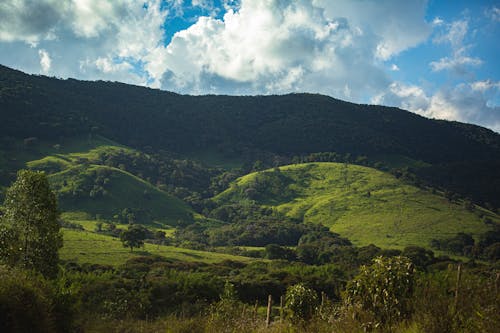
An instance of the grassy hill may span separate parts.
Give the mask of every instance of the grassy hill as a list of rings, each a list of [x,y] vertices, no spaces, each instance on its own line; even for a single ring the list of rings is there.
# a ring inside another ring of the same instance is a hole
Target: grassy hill
[[[234,182],[230,188],[213,199],[219,204],[247,201],[253,201],[260,205],[272,207],[291,217],[314,223],[322,223],[341,235],[348,238],[357,245],[367,245],[371,243],[382,247],[401,248],[408,245],[416,245],[428,247],[431,239],[440,239],[452,237],[458,232],[470,233],[476,236],[488,230],[489,226],[482,221],[486,217],[496,222],[500,222],[498,216],[478,206],[474,207],[472,211],[465,208],[463,202],[451,202],[441,195],[405,183],[391,175],[371,168],[351,164],[329,163],[310,163],[306,164],[291,165],[246,175]]]
[[[61,210],[67,212],[84,212],[95,218],[111,220],[119,218],[127,220],[129,217],[123,215],[134,214],[130,218],[138,223],[169,225],[185,225],[193,222],[193,212],[187,204],[159,189],[142,179],[124,170],[104,165],[95,164],[103,153],[108,153],[116,150],[125,151],[133,151],[129,148],[102,142],[91,149],[79,152],[57,153],[35,160],[26,163],[28,168],[45,171],[49,176],[52,188],[57,192]]]
[[[141,249],[131,252],[128,248],[124,248],[120,240],[110,236],[98,234],[87,231],[80,231],[68,229],[63,229],[64,245],[60,252],[61,259],[74,261],[81,264],[85,263],[109,265],[119,265],[124,263],[129,259],[140,256],[158,255],[173,261],[186,262],[195,262],[214,263],[229,260],[244,262],[253,261],[251,258],[219,253],[200,251],[170,246],[147,244]]]

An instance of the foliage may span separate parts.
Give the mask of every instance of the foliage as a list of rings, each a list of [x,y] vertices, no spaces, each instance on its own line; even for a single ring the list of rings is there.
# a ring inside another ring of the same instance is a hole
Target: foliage
[[[144,241],[146,238],[146,229],[139,225],[132,225],[126,230],[122,231],[120,235],[120,239],[122,242],[124,247],[129,247],[131,252],[134,248],[139,248],[144,246]]]
[[[391,325],[408,317],[411,313],[410,301],[413,291],[414,286],[415,272],[412,264],[409,259],[401,256],[389,258],[380,257],[376,258],[371,266],[362,266],[358,275],[351,281],[347,284],[346,291],[345,300],[348,305],[359,308],[373,315],[375,323],[367,323],[375,326],[382,325]]]
[[[36,273],[23,271],[17,268],[10,268],[0,265],[0,315],[0,331],[5,332],[65,332],[74,331],[75,327],[73,307],[75,300],[71,298],[54,285],[53,281],[48,281],[40,275]]]
[[[47,178],[44,173],[25,170],[20,170],[17,179],[7,191],[5,202],[5,214],[2,220],[2,228],[1,232],[2,240],[1,244],[3,253],[9,264],[14,264],[27,269],[33,269],[47,276],[53,276],[57,273],[59,256],[58,252],[62,245],[62,236],[59,231],[60,227],[57,219],[59,214],[55,195],[50,188]]]
[[[475,237],[491,229],[493,224],[500,221],[499,216],[485,210],[481,210],[483,216],[465,209],[461,203],[450,202],[439,193],[412,185],[388,173],[363,166],[341,163],[318,162],[312,163],[281,166],[278,172],[271,170],[248,174],[239,178],[225,191],[217,195],[213,201],[219,206],[212,211],[212,217],[234,223],[239,221],[256,219],[254,214],[245,214],[241,212],[272,211],[268,216],[276,216],[283,221],[287,220],[309,222],[325,225],[358,245],[374,244],[384,248],[401,248],[411,245],[428,247],[431,239],[443,234],[469,233]],[[246,194],[247,189],[254,186],[256,179],[264,176],[271,183],[281,188],[272,190],[272,195],[265,190],[260,194],[256,194],[253,200],[249,200]],[[491,220],[491,224],[484,224],[483,217]],[[283,177],[287,182],[279,181]],[[276,182],[268,179],[277,178]]]
[[[289,312],[291,320],[295,322],[305,321],[309,320],[313,317],[317,310],[319,304],[317,295],[315,291],[307,287],[303,284],[299,283],[288,288],[286,292],[285,301],[286,307]]]

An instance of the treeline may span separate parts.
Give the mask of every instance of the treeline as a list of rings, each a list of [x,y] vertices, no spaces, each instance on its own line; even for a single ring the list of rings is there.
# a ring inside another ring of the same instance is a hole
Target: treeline
[[[478,241],[476,242],[472,235],[465,233],[458,233],[454,237],[443,239],[432,239],[430,246],[435,249],[452,253],[456,255],[470,257],[470,258],[487,260],[493,262],[500,260],[500,228],[496,225],[493,230],[488,231],[480,235]]]

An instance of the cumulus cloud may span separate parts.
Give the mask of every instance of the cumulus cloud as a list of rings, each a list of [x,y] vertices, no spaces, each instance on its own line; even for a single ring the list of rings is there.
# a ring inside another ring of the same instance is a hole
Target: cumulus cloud
[[[393,55],[424,40],[430,30],[422,15],[417,21],[418,12],[425,10],[424,2],[418,3],[419,11],[411,10],[404,11],[405,15],[392,13],[390,27],[383,27],[383,21],[376,15],[400,2],[392,1],[364,1],[364,6],[371,7],[360,11],[360,5],[349,1],[340,1],[337,8],[327,1],[256,1],[242,0],[237,10],[230,9],[223,18],[202,17],[188,29],[177,33],[167,47],[155,50],[148,59],[147,70],[162,87],[189,93],[261,93],[299,91],[314,91],[345,98],[350,97],[355,99],[367,94],[375,92],[389,83],[386,71],[380,64],[379,60]],[[364,19],[354,19],[361,12],[370,12],[370,8],[378,8],[371,16],[379,21],[370,25],[364,24]],[[398,34],[388,32],[399,26]],[[234,83],[234,89],[227,85],[227,81]],[[346,85],[357,89],[345,89]],[[408,25],[412,26],[407,30],[403,29]]]
[[[103,1],[97,0],[72,0],[68,1],[48,0],[33,1],[29,0],[8,0],[0,3],[0,40],[2,48],[11,52],[0,52],[0,62],[7,64],[17,61],[10,54],[32,56],[32,62],[38,61],[29,49],[36,45],[50,53],[52,59],[58,59],[50,68],[53,74],[62,77],[76,77],[86,79],[112,79],[119,78],[130,83],[147,83],[147,74],[142,73],[142,77],[138,79],[138,73],[142,70],[133,66],[122,66],[126,63],[141,64],[143,58],[163,43],[163,27],[168,9],[163,8],[160,0],[150,0],[142,2],[126,0]],[[100,59],[111,59],[115,64],[114,68],[122,71],[118,76],[116,71],[105,71],[106,67]],[[21,69],[28,70],[33,67],[24,58]]]
[[[97,0],[74,0],[62,2],[55,0],[11,0],[0,4],[0,40],[15,43],[8,48],[26,50],[23,43],[42,46],[58,62],[50,67],[53,74],[64,77],[69,76],[91,79],[120,77],[131,83],[145,82],[152,86],[188,93],[228,93],[232,94],[277,93],[295,91],[319,92],[339,97],[356,99],[379,91],[389,83],[387,69],[379,62],[423,41],[429,33],[429,26],[424,20],[425,0],[408,3],[394,0],[353,2],[347,1],[298,0],[293,2],[278,0],[261,1],[241,0],[224,0],[223,5],[227,12],[221,20],[215,14],[199,18],[192,26],[175,34],[169,45],[164,45],[163,25],[168,24],[169,11],[174,15],[180,15],[186,4],[203,9],[205,13],[214,13],[218,11],[212,0],[183,1],[179,0],[138,2],[127,0],[108,2]]]
[[[489,104],[490,98],[494,98],[500,89],[500,83],[487,80],[474,82],[469,84],[461,83],[451,88],[443,88],[432,94],[427,94],[422,87],[414,85],[409,85],[399,82],[391,83],[388,90],[382,94],[376,96],[371,100],[375,104],[379,104],[395,106],[405,109],[430,118],[453,120],[477,124],[488,127],[500,133],[500,107]]]
[[[32,1],[23,0],[19,1],[4,1],[0,2],[0,41],[8,42],[20,40],[30,44],[36,44],[39,40],[53,38],[53,31],[56,25],[62,17],[64,10],[65,4],[55,0],[48,0]]]
[[[40,64],[42,71],[44,74],[48,73],[51,67],[51,59],[48,52],[46,50],[40,49],[38,52],[40,59]]]
[[[339,17],[344,17],[354,26],[358,27],[363,31],[369,31],[379,38],[377,42],[376,51],[376,56],[385,61],[403,51],[416,46],[427,39],[432,30],[431,25],[424,20],[427,3],[426,0],[407,1],[393,0],[365,1],[340,0],[336,1],[324,0],[313,0],[313,3],[325,8],[325,15],[330,18]]]

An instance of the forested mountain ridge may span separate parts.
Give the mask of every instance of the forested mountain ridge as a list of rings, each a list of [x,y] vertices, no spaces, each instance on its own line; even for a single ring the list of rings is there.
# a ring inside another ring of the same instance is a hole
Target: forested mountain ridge
[[[65,80],[27,74],[0,66],[0,129],[2,136],[19,139],[34,138],[57,141],[77,135],[100,134],[117,142],[141,149],[160,149],[183,154],[208,149],[215,150],[227,155],[241,155],[256,151],[290,157],[319,152],[334,152],[356,156],[398,155],[425,162],[431,165],[415,171],[422,179],[472,198],[481,203],[489,202],[498,207],[500,182],[496,171],[500,166],[500,135],[482,127],[455,122],[428,119],[400,109],[380,106],[354,104],[319,95],[299,94],[276,96],[189,96],[112,82],[88,82],[71,79]]]

